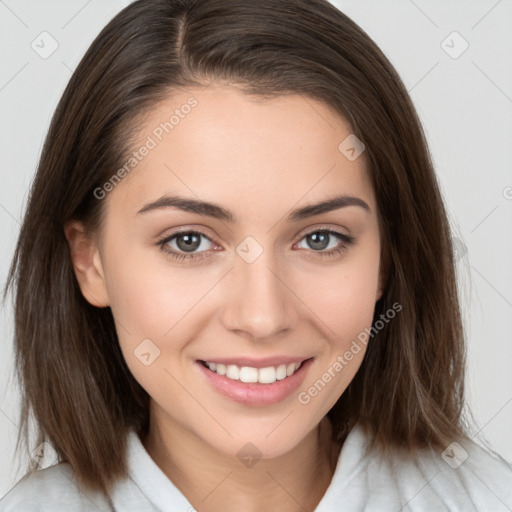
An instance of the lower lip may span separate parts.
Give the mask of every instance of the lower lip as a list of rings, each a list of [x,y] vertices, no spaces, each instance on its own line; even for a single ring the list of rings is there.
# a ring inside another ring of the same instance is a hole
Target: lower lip
[[[250,383],[245,383],[222,376],[210,370],[197,360],[196,364],[216,390],[234,401],[245,405],[256,406],[263,406],[275,404],[283,400],[292,394],[302,383],[314,358],[310,358],[302,363],[299,369],[293,374],[285,379],[276,381],[272,384]]]

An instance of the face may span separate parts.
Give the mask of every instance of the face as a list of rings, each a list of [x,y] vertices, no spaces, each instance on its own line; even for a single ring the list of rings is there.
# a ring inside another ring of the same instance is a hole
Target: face
[[[94,305],[111,307],[123,353],[130,370],[152,399],[152,421],[196,437],[212,448],[232,456],[249,440],[267,457],[275,457],[292,449],[314,429],[350,383],[361,363],[366,348],[349,350],[358,335],[371,326],[375,302],[380,298],[380,243],[377,207],[363,153],[354,160],[338,148],[351,132],[350,125],[324,104],[298,95],[265,100],[252,98],[235,89],[216,85],[203,89],[188,89],[175,94],[148,113],[133,151],[137,153],[123,177],[106,185],[104,225],[94,240],[89,259],[75,257],[75,267],[84,295]]]

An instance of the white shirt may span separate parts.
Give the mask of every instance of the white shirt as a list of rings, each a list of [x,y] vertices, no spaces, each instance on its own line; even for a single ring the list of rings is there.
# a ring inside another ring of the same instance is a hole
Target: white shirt
[[[368,440],[362,428],[356,425],[344,442],[332,480],[315,512],[360,511],[407,511],[411,512],[465,511],[512,512],[512,465],[499,456],[494,456],[475,443],[461,442],[442,453],[423,450],[414,458],[406,458],[396,452],[387,458],[374,454],[369,456],[364,453]],[[61,463],[46,469],[37,471],[25,477],[0,501],[0,512],[99,512],[194,512],[194,508],[152,460],[135,433],[130,433],[128,445],[128,477],[117,484],[108,499],[100,495],[80,491],[74,480],[70,464]]]

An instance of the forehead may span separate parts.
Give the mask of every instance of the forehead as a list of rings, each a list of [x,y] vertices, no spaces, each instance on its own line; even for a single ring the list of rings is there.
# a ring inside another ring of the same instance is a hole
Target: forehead
[[[298,203],[304,203],[338,194],[356,195],[362,198],[374,209],[375,202],[364,153],[354,160],[347,157],[345,141],[353,137],[349,123],[326,104],[302,95],[288,95],[266,99],[250,96],[230,86],[211,85],[203,89],[192,88],[176,92],[147,112],[141,125],[138,140],[132,147],[125,166],[125,176],[110,194],[109,202],[135,213],[146,202],[168,193],[179,194],[209,200],[242,210],[239,215],[261,214],[262,207],[272,218]]]

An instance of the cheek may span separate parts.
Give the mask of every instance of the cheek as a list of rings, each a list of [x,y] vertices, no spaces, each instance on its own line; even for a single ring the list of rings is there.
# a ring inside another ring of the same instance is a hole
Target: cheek
[[[108,258],[107,284],[113,314],[119,324],[123,324],[133,338],[147,337],[162,338],[198,303],[215,280],[206,267],[187,268],[185,263],[182,267],[168,261],[158,248],[144,249],[123,253],[111,251]]]
[[[378,240],[373,243],[368,243],[363,250],[354,250],[337,263],[332,265],[318,266],[314,272],[308,272],[309,278],[302,279],[301,292],[301,297],[306,305],[314,312],[324,325],[326,335],[333,343],[341,345],[349,338],[355,336],[372,322],[379,281],[379,247]]]
[[[369,339],[368,334],[373,319],[379,279],[379,247],[378,238],[365,243],[365,248],[348,255],[338,264],[316,271],[313,278],[304,281],[302,293],[308,307],[315,312],[318,319],[316,326],[323,331],[325,349],[302,389],[298,399],[301,404],[315,403],[318,408],[325,412],[331,408],[353,379],[363,359]]]

